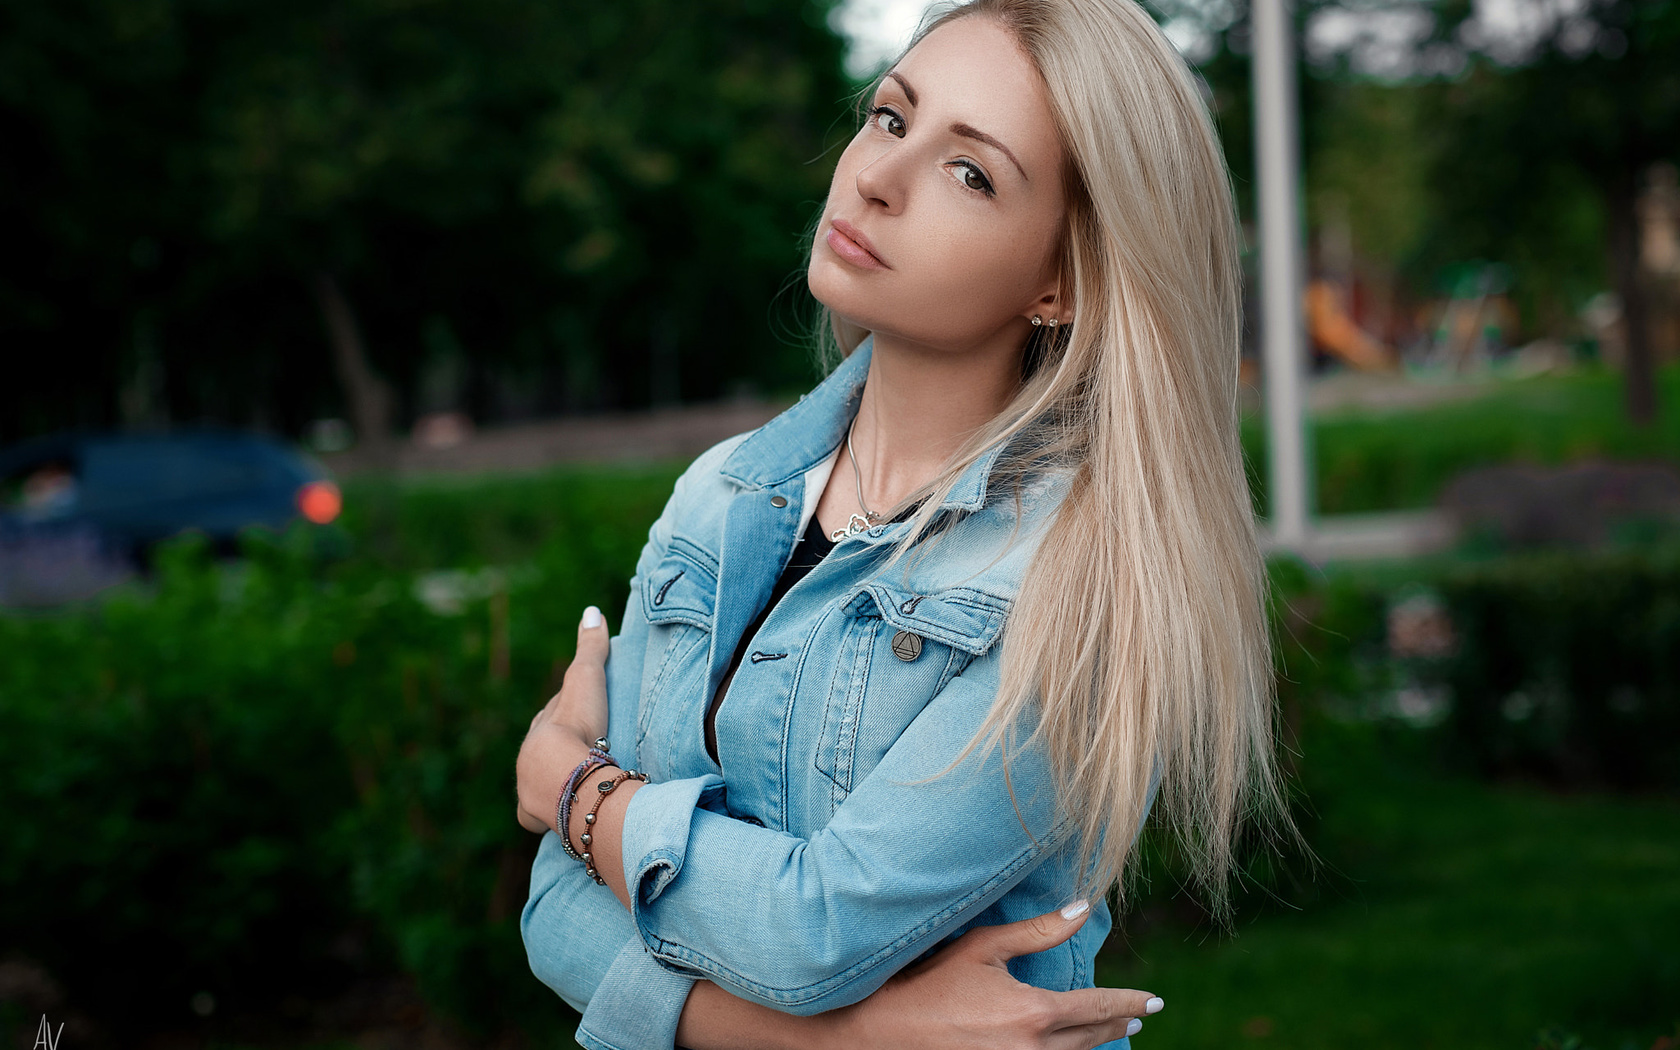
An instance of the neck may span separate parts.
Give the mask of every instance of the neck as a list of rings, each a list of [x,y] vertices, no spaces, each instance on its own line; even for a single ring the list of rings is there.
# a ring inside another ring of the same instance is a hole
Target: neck
[[[862,474],[864,503],[877,512],[884,512],[934,478],[958,448],[1006,406],[1019,388],[1020,349],[1004,337],[991,344],[959,350],[932,348],[877,332],[862,398],[852,434],[852,449]]]

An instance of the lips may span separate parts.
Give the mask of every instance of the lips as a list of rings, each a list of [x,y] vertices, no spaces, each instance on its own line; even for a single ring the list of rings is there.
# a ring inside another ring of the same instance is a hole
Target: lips
[[[835,219],[825,240],[831,249],[844,260],[862,268],[871,269],[890,269],[861,231],[851,224],[839,219]]]

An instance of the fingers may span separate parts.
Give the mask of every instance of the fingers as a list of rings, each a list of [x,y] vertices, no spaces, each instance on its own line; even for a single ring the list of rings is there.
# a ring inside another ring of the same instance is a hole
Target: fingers
[[[1136,1036],[1143,1026],[1137,1019],[1121,1019],[1116,1022],[1062,1029],[1047,1035],[1042,1043],[1046,1050],[1093,1050],[1125,1037]]]
[[[576,655],[564,675],[563,689],[605,687],[605,665],[610,649],[610,633],[606,628],[604,617],[596,606],[589,606],[584,612],[579,623]]]
[[[1045,1037],[1046,1050],[1088,1050],[1118,1039],[1137,1035],[1143,1028],[1143,1017],[1159,1012],[1165,1006],[1161,999],[1146,992],[1126,989],[1093,988],[1053,994],[1053,1015],[1070,1022],[1066,1027],[1057,1028]]]
[[[591,605],[584,610],[579,625],[578,658],[599,659],[602,663],[606,661],[609,649],[610,633],[606,628],[604,616],[596,606]]]
[[[1054,993],[1056,1028],[1107,1024],[1118,1021],[1121,1034],[1125,1035],[1126,1021],[1147,1016],[1160,1011],[1164,1006],[1162,1000],[1148,992],[1129,989],[1089,988]]]
[[[986,927],[978,927],[963,936],[965,940],[971,939],[971,947],[988,961],[998,963],[1016,957],[1046,950],[1064,942],[1082,926],[1089,912],[1089,901],[1078,900],[1057,911],[1008,924]]]

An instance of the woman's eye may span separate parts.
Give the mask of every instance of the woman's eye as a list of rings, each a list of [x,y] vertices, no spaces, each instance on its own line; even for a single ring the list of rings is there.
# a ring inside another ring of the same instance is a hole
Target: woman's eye
[[[959,180],[968,188],[985,194],[989,196],[993,191],[991,183],[979,168],[969,162],[957,162]]]
[[[880,128],[897,137],[902,138],[906,132],[905,122],[895,111],[883,106],[878,106],[871,110],[871,118]]]

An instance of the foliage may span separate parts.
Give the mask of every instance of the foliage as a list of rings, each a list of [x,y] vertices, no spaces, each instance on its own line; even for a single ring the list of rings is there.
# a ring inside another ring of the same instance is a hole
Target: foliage
[[[1456,651],[1437,674],[1452,696],[1451,730],[1456,744],[1483,774],[1524,773],[1563,783],[1597,783],[1627,788],[1680,787],[1680,550],[1611,552],[1586,558],[1555,554],[1533,555],[1455,572],[1442,579],[1441,594],[1456,633]]]
[[[628,570],[641,547],[640,523],[651,522],[659,514],[681,468],[679,464],[634,468],[585,468],[534,474],[404,482],[376,476],[351,478],[344,483],[344,512],[341,521],[357,561],[386,570],[458,569],[523,563],[547,551],[549,557],[590,557]]]
[[[1315,574],[1286,559],[1273,565],[1280,647],[1280,695],[1291,726],[1317,715],[1345,721],[1393,720],[1415,727],[1432,763],[1463,777],[1533,780],[1569,788],[1680,791],[1680,546],[1671,541],[1591,552],[1541,551],[1483,557],[1459,555],[1385,569],[1342,568]]]
[[[1329,412],[1310,421],[1310,447],[1315,466],[1316,510],[1324,515],[1418,508],[1433,505],[1446,484],[1462,471],[1487,464],[1516,462],[1555,465],[1594,460],[1680,459],[1680,369],[1670,368],[1662,373],[1664,412],[1652,427],[1640,428],[1628,421],[1619,406],[1618,377],[1604,371],[1534,378],[1490,386],[1480,396],[1457,398],[1430,407],[1399,412],[1372,410]],[[1262,419],[1246,419],[1242,438],[1260,513],[1265,514],[1265,445]]]
[[[244,562],[220,565],[189,541],[165,551],[153,580],[94,607],[0,620],[0,807],[8,816],[8,850],[0,856],[0,926],[9,949],[39,960],[66,984],[76,1008],[141,1028],[184,1013],[189,996],[207,989],[231,1012],[264,1010],[288,995],[321,996],[366,973],[410,973],[434,1009],[483,1030],[561,1031],[569,1015],[527,972],[515,925],[532,843],[511,821],[507,777],[525,720],[557,680],[583,604],[621,607],[627,573],[676,468],[404,483],[369,479],[347,482],[340,560],[320,563],[310,533],[254,542]],[[1635,1035],[1672,971],[1617,906],[1589,890],[1596,880],[1633,888],[1630,907],[1661,920],[1675,905],[1648,875],[1670,863],[1651,827],[1672,820],[1672,802],[1548,801],[1527,787],[1481,787],[1467,777],[1538,778],[1555,786],[1673,788],[1679,650],[1674,555],[1650,549],[1587,555],[1462,556],[1443,563],[1317,573],[1289,561],[1274,566],[1283,712],[1301,793],[1298,817],[1325,866],[1315,877],[1299,855],[1256,869],[1242,907],[1259,922],[1241,944],[1281,973],[1346,962],[1335,994],[1353,996],[1360,982],[1412,981],[1405,1009],[1415,1011],[1430,960],[1482,957],[1489,940],[1519,931],[1534,962],[1572,975],[1589,934],[1567,925],[1541,938],[1535,916],[1568,903],[1615,938],[1583,955],[1621,989],[1605,1008],[1611,1029]],[[1493,396],[1504,406],[1450,405],[1381,422],[1327,421],[1320,434],[1357,434],[1367,462],[1393,465],[1341,499],[1402,506],[1463,454],[1543,457],[1660,451],[1673,433],[1631,431],[1615,412],[1613,378],[1590,375],[1521,383]],[[1243,961],[1222,951],[1187,954],[1164,932],[1147,950],[1181,981],[1245,1010],[1297,1031],[1315,1014],[1266,1006],[1216,983],[1249,981]],[[1470,981],[1533,981],[1536,990],[1481,1026],[1438,1029],[1530,1032],[1549,1019],[1588,1025],[1580,1012],[1532,1015],[1558,985],[1516,959]],[[1443,611],[1455,648],[1395,649],[1395,610],[1422,597]],[[1353,1037],[1393,1022],[1375,1005],[1325,1029]],[[1508,889],[1562,852],[1564,867],[1519,894]],[[1144,917],[1167,907],[1166,881],[1136,895]],[[1309,907],[1308,916],[1263,917],[1275,897]],[[1579,857],[1543,835],[1558,822],[1582,844]],[[1345,904],[1349,894],[1370,894],[1369,916]],[[1516,692],[1537,700],[1526,717],[1509,703]],[[1491,827],[1510,831],[1483,859]]]
[[[1667,1050],[1659,1037],[1674,1031],[1680,994],[1680,963],[1668,932],[1680,924],[1680,839],[1673,834],[1680,812],[1675,799],[1562,794],[1530,785],[1487,785],[1444,774],[1419,753],[1418,731],[1398,722],[1356,723],[1309,719],[1296,741],[1319,867],[1273,883],[1270,899],[1255,895],[1232,936],[1188,923],[1163,899],[1144,903],[1099,958],[1098,983],[1145,989],[1165,998],[1166,1010],[1146,1020],[1142,1038],[1189,1049],[1251,1047],[1494,1050],[1535,1046],[1537,1030],[1560,1024],[1602,1050]]]
[[[89,609],[50,617],[0,619],[5,678],[0,691],[0,809],[8,814],[8,849],[0,859],[0,923],[8,948],[40,961],[67,986],[74,1006],[120,1031],[175,1021],[193,994],[207,989],[232,1010],[272,1008],[284,995],[329,993],[359,973],[396,969],[414,975],[430,1005],[470,1026],[550,1031],[568,1011],[528,974],[515,924],[535,843],[512,821],[510,771],[523,728],[569,657],[579,611],[592,601],[615,614],[648,517],[643,506],[602,497],[571,518],[591,527],[556,530],[524,573],[482,574],[441,614],[421,604],[414,578],[353,560],[325,573],[287,544],[255,542],[242,565],[219,566],[192,540],[164,550],[152,585]]]
[[[31,378],[0,387],[0,441],[49,427],[156,416],[262,423],[290,432],[340,405],[310,284],[317,274],[333,275],[359,319],[373,364],[397,386],[410,412],[427,407],[429,375],[454,374],[473,414],[645,403],[654,396],[717,397],[742,376],[777,386],[809,376],[803,355],[780,344],[767,321],[771,301],[800,261],[804,230],[826,189],[825,148],[848,127],[839,40],[826,24],[831,0],[783,4],[628,0],[583,10],[531,0],[313,0],[230,5],[202,0],[83,0],[47,5],[0,1],[0,125],[12,145],[0,167],[0,202],[13,248],[0,261],[0,335]],[[656,390],[649,376],[682,373]]]

